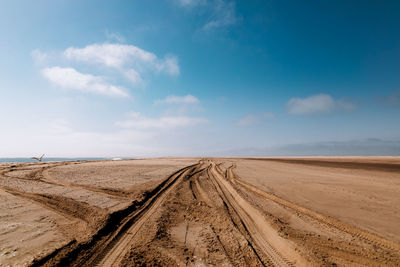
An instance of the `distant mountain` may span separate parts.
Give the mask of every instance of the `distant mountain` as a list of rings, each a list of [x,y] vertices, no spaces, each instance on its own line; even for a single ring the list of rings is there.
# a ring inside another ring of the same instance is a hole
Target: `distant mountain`
[[[298,144],[293,144],[281,146],[258,148],[247,148],[224,151],[215,154],[219,156],[400,156],[400,140],[385,140],[373,138],[369,139],[346,141],[336,141],[322,142]]]

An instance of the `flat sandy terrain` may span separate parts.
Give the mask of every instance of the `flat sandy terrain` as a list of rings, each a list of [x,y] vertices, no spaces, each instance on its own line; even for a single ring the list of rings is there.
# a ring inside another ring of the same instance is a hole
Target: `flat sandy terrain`
[[[387,158],[383,159],[375,158],[345,158],[333,159],[320,158],[316,159],[296,159],[280,161],[262,160],[242,160],[232,161],[238,166],[235,170],[241,180],[245,181],[263,190],[300,205],[363,228],[399,242],[400,238],[400,160],[395,158]],[[385,164],[390,162],[393,166]],[[373,164],[382,164],[377,166]]]
[[[321,157],[316,158],[226,158],[204,159],[176,158],[110,161],[7,164],[0,165],[0,266],[52,266],[56,265],[85,266],[134,266],[151,265],[174,266],[355,266],[400,266],[400,157]]]

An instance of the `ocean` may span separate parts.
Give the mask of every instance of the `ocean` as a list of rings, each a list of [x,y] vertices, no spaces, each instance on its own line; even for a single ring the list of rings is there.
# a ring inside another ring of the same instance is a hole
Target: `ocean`
[[[110,160],[113,158],[48,158],[44,157],[42,160],[42,162],[58,161],[78,161],[97,160]],[[28,162],[37,162],[37,161],[31,158],[0,158],[0,163],[8,163],[13,162],[17,163]]]

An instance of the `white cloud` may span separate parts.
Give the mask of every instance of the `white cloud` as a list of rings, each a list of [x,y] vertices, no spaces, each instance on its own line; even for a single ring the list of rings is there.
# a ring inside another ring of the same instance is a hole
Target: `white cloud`
[[[334,111],[335,109],[350,110],[356,107],[352,104],[342,100],[336,100],[331,96],[327,94],[317,94],[304,98],[292,98],[286,103],[286,107],[289,113],[292,114],[302,115],[328,113]]]
[[[236,14],[235,3],[233,2],[228,2],[224,0],[215,0],[214,3],[214,12],[213,19],[204,25],[203,28],[205,30],[210,30],[224,27],[236,24],[239,20],[238,16]]]
[[[176,116],[177,115],[185,115],[192,112],[198,112],[202,110],[202,108],[200,104],[200,100],[196,97],[192,95],[189,94],[184,96],[180,96],[170,95],[163,99],[158,99],[154,101],[154,105],[158,106],[159,105],[167,106],[167,109],[164,110],[164,114]]]
[[[124,76],[135,86],[141,87],[145,85],[146,84],[139,73],[135,70],[134,69],[130,69],[124,72]]]
[[[326,113],[332,111],[335,107],[335,102],[333,98],[329,95],[325,94],[319,94],[311,96],[304,98],[292,98],[288,101],[286,105],[289,113],[294,114],[305,114],[322,113]]]
[[[144,116],[137,112],[132,112],[134,113],[129,114],[129,118],[124,121],[120,121],[116,122],[116,125],[123,128],[135,129],[140,130],[151,129],[166,130],[175,128],[179,128],[200,125],[198,124],[203,124],[208,122],[208,120],[204,118],[197,117],[179,116],[165,116],[157,117],[153,118]]]
[[[123,87],[116,86],[109,83],[101,76],[96,76],[88,74],[83,74],[79,72],[72,68],[64,68],[55,66],[57,67],[53,67],[42,69],[42,75],[51,82],[56,85],[63,88],[81,91],[101,94],[109,96],[120,97],[128,97],[129,95],[125,91]]]
[[[179,70],[178,60],[175,56],[169,55],[162,60],[163,61],[158,61],[155,66],[156,66],[156,69],[161,72],[165,72],[170,75],[172,76],[176,76],[180,74],[180,68]]]
[[[104,43],[102,44],[94,44],[81,48],[70,47],[65,50],[63,54],[67,59],[93,64],[101,64],[108,67],[120,69],[127,66],[131,69],[135,68],[138,73],[148,69],[159,72],[164,72],[172,76],[179,75],[180,70],[179,69],[177,58],[173,56],[168,56],[163,59],[159,59],[156,55],[133,45]]]
[[[167,55],[163,58],[158,58],[155,54],[132,45],[122,44],[102,43],[104,44],[94,44],[88,45],[82,48],[70,47],[66,49],[61,53],[45,53],[38,50],[32,50],[31,55],[37,64],[49,66],[50,61],[55,65],[59,65],[59,62],[63,62],[67,59],[73,68],[75,62],[83,62],[91,66],[102,65],[117,71],[115,74],[120,75],[131,83],[132,87],[144,87],[147,83],[143,77],[150,78],[149,73],[152,74],[164,73],[170,76],[179,76],[180,70],[178,60],[174,55]],[[86,76],[86,80],[95,81],[91,78],[97,78],[95,84],[98,89],[93,91],[101,91],[99,84],[107,85],[106,81],[100,81],[101,76],[91,76],[93,77]],[[103,90],[104,92],[114,91],[114,95],[118,94],[116,89],[123,87],[112,86],[108,84],[109,89]],[[112,38],[122,40],[118,34],[112,34],[106,33],[108,38]],[[77,74],[70,71],[70,75],[78,76]],[[103,68],[103,73],[108,73],[105,75],[110,75],[110,72],[106,72]],[[76,89],[76,86],[71,87]]]
[[[196,97],[192,95],[180,96],[179,96],[172,95],[168,96],[164,99],[159,99],[154,102],[156,104],[197,104],[199,103],[199,99]]]
[[[118,44],[109,44],[95,44],[89,45],[83,48],[79,48],[71,47],[67,48],[63,53],[66,58],[73,60],[91,63],[99,63],[111,67],[120,68],[130,60],[138,61],[143,62],[151,62],[155,60],[156,56],[151,53],[132,45]]]
[[[110,32],[106,30],[106,36],[108,40],[112,41],[112,40],[116,41],[120,43],[124,43],[126,41],[124,37],[118,33]]]

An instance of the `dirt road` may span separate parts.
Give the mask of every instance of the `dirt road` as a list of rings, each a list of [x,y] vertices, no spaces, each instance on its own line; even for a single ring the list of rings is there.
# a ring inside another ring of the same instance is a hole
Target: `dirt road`
[[[81,184],[60,179],[61,173],[55,170],[65,165],[43,165],[36,168],[31,172],[24,168],[13,167],[13,171],[8,167],[2,170],[2,190],[18,198],[27,199],[68,218],[81,228],[80,233],[71,240],[65,239],[64,243],[31,262],[31,266],[133,266],[155,265],[170,266],[313,266],[329,265],[396,266],[400,265],[400,244],[396,241],[332,217],[271,193],[244,180],[235,171],[236,163],[218,159],[203,159],[196,163],[179,169],[161,181],[146,185],[144,195],[121,189],[100,187],[89,184]],[[47,184],[48,188],[68,186],[87,193],[86,201],[100,196],[111,199],[102,204],[89,202],[83,203],[77,198],[65,197],[25,191],[23,186],[14,185],[7,179],[17,179],[24,181]],[[119,209],[109,205],[109,201],[118,201]],[[391,166],[389,172],[397,166]]]

